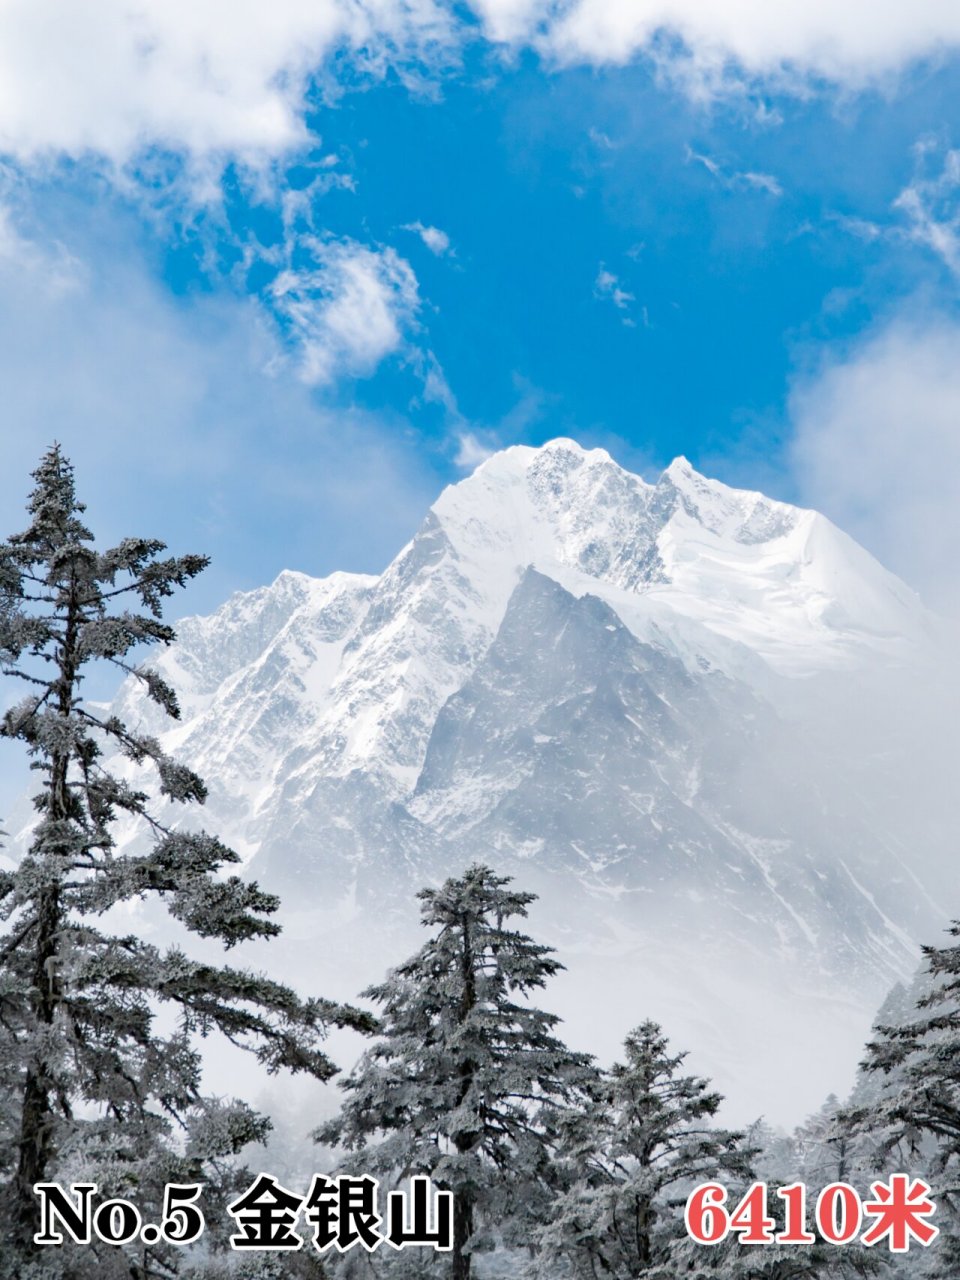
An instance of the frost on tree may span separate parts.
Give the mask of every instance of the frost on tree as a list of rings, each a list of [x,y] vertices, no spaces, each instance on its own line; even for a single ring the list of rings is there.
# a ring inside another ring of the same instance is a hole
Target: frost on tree
[[[341,1086],[349,1096],[338,1117],[317,1131],[317,1139],[357,1152],[357,1168],[399,1179],[423,1173],[454,1196],[453,1251],[432,1261],[454,1280],[468,1280],[473,1253],[485,1248],[528,1244],[549,1198],[553,1170],[550,1132],[556,1109],[578,1097],[594,1076],[589,1057],[570,1051],[552,1032],[559,1019],[530,1005],[527,996],[561,968],[549,949],[507,925],[511,917],[524,917],[534,895],[509,889],[510,878],[497,876],[486,866],[474,865],[461,877],[420,893],[422,922],[432,933],[424,948],[363,994],[382,1007],[378,1038]],[[414,1264],[400,1255],[401,1267]]]
[[[686,1237],[682,1211],[687,1194],[697,1183],[716,1180],[735,1185],[750,1177],[750,1153],[742,1134],[715,1127],[711,1123],[722,1099],[702,1078],[677,1074],[685,1054],[671,1055],[659,1026],[648,1020],[625,1039],[625,1060],[603,1073],[587,1105],[562,1117],[559,1137],[567,1184],[554,1201],[548,1221],[539,1234],[541,1249],[537,1271],[542,1280],[594,1280],[602,1276],[615,1280],[663,1280],[678,1273],[722,1274],[729,1263],[723,1255],[693,1245]]]
[[[876,1149],[875,1167],[918,1171],[932,1183],[940,1235],[928,1252],[924,1274],[940,1280],[953,1280],[960,1272],[960,1015],[960,941],[946,947],[923,946],[927,964],[908,994],[899,992],[899,1000],[886,1002],[861,1066],[864,1081],[843,1118],[856,1136],[872,1139]],[[954,939],[960,939],[960,921],[953,921],[948,931]]]
[[[146,793],[104,766],[109,754],[154,770],[162,796],[177,804],[202,803],[207,791],[198,775],[165,755],[156,741],[83,699],[83,676],[104,663],[140,683],[148,697],[174,719],[179,715],[176,694],[155,672],[130,658],[139,645],[170,644],[175,632],[161,620],[164,600],[206,567],[203,556],[163,557],[163,542],[132,537],[107,550],[97,550],[76,496],[72,466],[54,445],[34,473],[28,528],[0,545],[0,671],[23,686],[25,695],[2,716],[0,734],[23,744],[41,781],[34,802],[38,817],[28,849],[14,871],[0,873],[0,1045],[3,1172],[8,1182],[0,1273],[26,1275],[29,1268],[96,1266],[37,1255],[35,1183],[80,1173],[133,1195],[233,1152],[264,1132],[265,1122],[243,1105],[205,1107],[199,1093],[200,1060],[191,1040],[214,1029],[253,1052],[269,1073],[284,1068],[326,1078],[336,1070],[319,1046],[327,1024],[370,1026],[367,1015],[320,999],[302,1000],[287,988],[244,970],[194,962],[180,949],[162,950],[137,936],[110,933],[101,922],[110,909],[138,899],[157,898],[187,930],[230,947],[246,939],[275,935],[277,899],[224,869],[240,858],[211,834],[179,832],[148,813]],[[113,834],[120,819],[137,821],[147,835],[132,851],[118,849]],[[162,1037],[153,1026],[157,1005],[173,1005],[179,1015],[176,1032]],[[120,1267],[125,1275],[146,1276],[154,1263],[139,1250]],[[176,1154],[167,1137],[178,1122],[188,1130]]]

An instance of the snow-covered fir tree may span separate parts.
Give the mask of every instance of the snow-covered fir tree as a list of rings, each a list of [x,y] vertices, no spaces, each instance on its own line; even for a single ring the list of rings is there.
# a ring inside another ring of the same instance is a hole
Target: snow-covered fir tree
[[[888,1009],[883,1010],[861,1066],[862,1078],[843,1117],[855,1136],[872,1141],[875,1153],[874,1165],[920,1174],[932,1183],[940,1236],[928,1250],[915,1252],[915,1262],[901,1272],[952,1280],[960,1274],[960,942],[946,947],[923,946],[925,969],[912,986],[913,1008],[905,1011],[906,993],[898,991],[892,1018]],[[948,931],[953,938],[960,939],[960,921],[953,921]]]
[[[615,1280],[661,1280],[685,1273],[716,1274],[722,1255],[692,1243],[686,1233],[682,1212],[688,1193],[698,1183],[712,1180],[742,1182],[750,1175],[750,1152],[742,1134],[711,1125],[722,1099],[703,1078],[679,1074],[685,1054],[671,1054],[660,1026],[647,1020],[625,1038],[625,1061],[604,1072],[586,1107],[566,1113],[559,1129],[568,1185],[556,1199],[540,1235],[541,1252],[536,1271],[544,1279],[596,1280],[600,1275]]]
[[[772,1244],[761,1247],[739,1246],[731,1236],[725,1244],[726,1257],[720,1273],[731,1280],[846,1280],[878,1274],[884,1265],[883,1256],[853,1241],[839,1248],[821,1240],[812,1214],[820,1190],[833,1182],[848,1181],[864,1192],[869,1186],[863,1144],[842,1126],[840,1102],[831,1094],[822,1106],[790,1135],[772,1128],[761,1119],[747,1129],[747,1143],[752,1149],[751,1161],[755,1177],[769,1186],[767,1204],[773,1235],[786,1229],[786,1206],[775,1190],[802,1182],[806,1188],[807,1227],[815,1239],[807,1245]]]
[[[214,1141],[213,1114],[200,1098],[200,1059],[190,1043],[196,1034],[219,1030],[233,1043],[253,1051],[269,1073],[285,1068],[327,1078],[336,1070],[319,1045],[328,1024],[371,1027],[367,1014],[320,999],[300,1000],[291,989],[244,970],[193,961],[179,948],[161,950],[133,932],[113,934],[103,920],[112,909],[139,899],[158,899],[186,930],[229,947],[246,939],[275,935],[277,899],[223,869],[240,858],[213,835],[172,830],[149,813],[146,794],[104,765],[110,753],[155,770],[162,795],[174,803],[204,802],[205,785],[195,773],[165,755],[156,741],[84,700],[82,686],[89,669],[105,663],[140,682],[149,699],[177,718],[176,693],[148,667],[137,666],[130,655],[138,646],[170,643],[175,632],[162,621],[162,602],[206,566],[203,556],[164,557],[161,541],[129,537],[113,548],[98,550],[82,518],[71,465],[55,445],[35,470],[28,528],[0,545],[0,671],[26,685],[26,696],[3,715],[0,734],[23,744],[41,780],[34,802],[38,817],[27,852],[14,870],[0,873],[0,1040],[2,1149],[8,1161],[0,1274],[82,1274],[81,1265],[106,1276],[93,1247],[70,1262],[33,1244],[38,1221],[34,1184],[79,1172],[107,1187],[139,1180],[146,1195],[171,1154],[171,1125],[207,1123],[207,1152],[186,1146],[186,1160],[220,1159],[264,1131],[257,1117],[241,1106],[218,1116],[219,1134]],[[119,819],[139,821],[145,837],[131,849],[118,849],[113,835]],[[154,1014],[161,1004],[175,1008],[179,1023],[173,1035],[157,1034]],[[125,1275],[145,1275],[136,1249],[125,1262]]]
[[[560,1019],[531,1005],[527,997],[562,967],[549,949],[508,925],[514,917],[525,917],[534,895],[510,889],[510,878],[498,876],[486,865],[473,865],[460,877],[420,893],[422,924],[433,932],[423,948],[363,994],[381,1006],[379,1036],[341,1086],[349,1095],[339,1115],[317,1131],[318,1139],[363,1154],[357,1168],[398,1178],[425,1173],[454,1196],[453,1253],[435,1259],[452,1280],[469,1280],[474,1252],[494,1246],[528,1247],[539,1215],[546,1211],[551,1179],[550,1123],[555,1109],[576,1099],[595,1077],[589,1056],[570,1051],[552,1032]],[[401,1266],[417,1264],[401,1256]]]

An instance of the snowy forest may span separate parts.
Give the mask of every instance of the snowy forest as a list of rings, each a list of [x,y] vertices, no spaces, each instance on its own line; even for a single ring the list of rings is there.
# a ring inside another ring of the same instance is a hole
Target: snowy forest
[[[133,536],[102,550],[86,525],[70,461],[53,445],[35,470],[26,528],[0,544],[0,666],[22,692],[3,717],[0,734],[20,745],[35,773],[35,820],[28,850],[0,879],[0,1153],[4,1182],[0,1275],[14,1279],[314,1276],[530,1277],[539,1280],[671,1280],[672,1276],[778,1280],[869,1275],[955,1277],[960,1270],[960,925],[953,946],[931,947],[911,989],[896,987],[880,1010],[851,1096],[831,1098],[792,1134],[757,1123],[736,1131],[722,1125],[723,1099],[707,1079],[687,1073],[684,1052],[643,1009],[643,983],[623,982],[634,1024],[615,1062],[601,1062],[564,1044],[560,1019],[539,1005],[542,991],[564,958],[523,931],[533,893],[483,862],[472,861],[417,895],[424,943],[348,1004],[326,998],[321,975],[338,961],[319,944],[318,990],[303,992],[227,961],[233,946],[277,935],[279,899],[235,871],[241,858],[213,832],[183,829],[155,815],[148,794],[107,763],[117,759],[153,769],[161,796],[178,807],[203,805],[210,782],[164,751],[157,739],[84,697],[84,681],[96,667],[136,681],[169,719],[179,718],[177,689],[137,656],[174,641],[163,606],[206,567],[202,555],[168,557],[163,542]],[[816,1226],[795,1243],[775,1239],[798,1203],[774,1191],[804,1183],[809,1201],[830,1184],[851,1184],[865,1203],[896,1173],[928,1182],[939,1235],[898,1252],[891,1237],[835,1243]],[[316,1144],[310,1178],[270,1140],[271,1120],[243,1099],[204,1093],[202,1042],[215,1031],[254,1057],[265,1077],[297,1074],[340,1084],[340,1112],[303,1118],[302,1139]],[[395,1244],[380,1231],[389,1192],[415,1189],[424,1175],[452,1209],[445,1245]],[[712,1245],[692,1240],[684,1214],[689,1196],[704,1183],[723,1185],[736,1228]],[[177,925],[183,944],[161,948],[138,933],[137,909],[157,902]],[[331,1028],[350,1028],[368,1043],[357,1062],[333,1063],[323,1045]],[[218,965],[191,955],[190,940],[215,941],[225,957]],[[43,1186],[64,1188],[57,1213],[41,1214]],[[118,845],[117,830],[134,821],[145,835],[132,847]],[[760,1181],[770,1190],[765,1204],[747,1192]]]

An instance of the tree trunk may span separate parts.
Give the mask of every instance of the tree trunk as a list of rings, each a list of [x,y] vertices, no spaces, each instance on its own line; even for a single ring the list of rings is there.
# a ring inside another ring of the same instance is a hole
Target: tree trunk
[[[454,1194],[453,1231],[452,1280],[470,1280],[472,1255],[463,1251],[473,1232],[473,1203],[462,1189]],[[476,1004],[476,973],[469,917],[465,912],[461,919],[461,969],[462,989],[459,1013],[461,1024],[465,1023]],[[466,1058],[459,1066],[460,1084],[458,1092],[458,1106],[466,1099],[473,1082],[474,1064]],[[458,1154],[463,1155],[472,1149],[479,1135],[472,1132],[460,1132],[452,1136]]]
[[[28,1066],[24,1083],[17,1170],[14,1192],[16,1201],[14,1216],[19,1243],[29,1251],[34,1247],[33,1238],[39,1227],[39,1206],[34,1190],[35,1183],[46,1181],[54,1150],[54,1083],[46,1059],[49,1042]],[[58,964],[63,913],[58,882],[43,889],[40,894],[32,976],[34,1018],[41,1034],[53,1025],[61,997]],[[72,715],[76,684],[79,613],[77,583],[72,576],[62,645],[57,653],[58,676],[57,709],[66,720]],[[49,797],[45,821],[65,825],[70,819],[69,770],[71,757],[69,752],[53,755],[47,785]],[[45,849],[43,859],[60,854],[65,864],[72,852],[68,844],[60,851]]]
[[[472,1255],[463,1251],[473,1232],[473,1206],[461,1191],[454,1195],[453,1222],[452,1280],[470,1280]]]
[[[25,1075],[15,1190],[17,1231],[21,1244],[30,1247],[39,1225],[38,1203],[33,1189],[36,1183],[45,1181],[53,1150],[53,1103],[51,1097],[51,1083],[43,1057],[39,1055],[31,1062]],[[34,1012],[39,1028],[49,1028],[54,1020],[57,1002],[57,978],[55,969],[58,945],[57,933],[60,922],[59,893],[52,887],[41,898],[32,982],[36,994]]]

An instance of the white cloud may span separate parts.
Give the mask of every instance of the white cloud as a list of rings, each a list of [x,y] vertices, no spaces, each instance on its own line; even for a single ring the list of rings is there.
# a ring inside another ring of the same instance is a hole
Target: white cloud
[[[29,274],[35,288],[46,296],[55,297],[81,288],[87,278],[83,263],[59,241],[43,244],[23,233],[18,225],[16,212],[11,205],[0,203],[0,266],[21,275]]]
[[[473,431],[463,431],[457,434],[457,450],[454,460],[455,465],[459,468],[472,471],[495,452],[499,446],[495,443],[486,443]]]
[[[0,379],[4,400],[3,464],[0,468],[0,536],[22,527],[30,472],[51,440],[59,439],[76,466],[81,495],[90,505],[90,524],[105,541],[136,533],[163,537],[179,553],[196,550],[210,553],[214,563],[180,607],[203,610],[220,602],[228,590],[269,581],[284,566],[321,574],[338,568],[378,571],[415,530],[439,483],[414,434],[398,430],[396,419],[343,408],[331,410],[278,359],[277,338],[250,300],[200,295],[191,300],[175,299],[151,277],[137,247],[138,231],[111,216],[99,223],[87,240],[72,240],[67,251],[82,268],[70,290],[46,290],[47,257],[60,252],[35,229],[32,255],[0,259]]]
[[[591,126],[588,131],[588,136],[591,141],[597,148],[603,151],[615,151],[619,145],[613,141],[607,133],[595,127]]]
[[[836,213],[829,215],[832,221],[851,235],[865,242],[885,241],[892,244],[918,246],[935,254],[954,276],[960,277],[960,149],[944,149],[937,139],[923,138],[914,145],[915,169],[912,179],[891,204],[893,217],[880,221]]]
[[[884,227],[875,222],[860,217],[834,213],[827,215],[829,219],[851,235],[867,243],[873,242],[881,238],[887,233]]]
[[[779,181],[772,175],[761,172],[747,171],[734,174],[733,179],[736,184],[763,191],[772,196],[779,197],[783,195],[783,189]]]
[[[755,171],[736,171],[728,173],[713,157],[695,151],[687,145],[686,152],[687,162],[701,165],[723,186],[729,189],[740,189],[761,190],[774,197],[782,197],[783,189],[780,183],[773,175]]]
[[[630,305],[636,300],[634,295],[622,287],[618,277],[607,269],[601,263],[594,285],[594,296],[600,299],[609,301],[619,310],[625,313],[629,311]],[[635,323],[630,316],[625,314],[622,318],[622,323],[630,327],[634,327]]]
[[[461,417],[455,397],[440,363],[433,352],[429,350],[421,350],[413,353],[410,363],[423,385],[422,397],[423,401],[440,405],[450,421],[460,421]]]
[[[312,76],[333,51],[348,50],[355,68],[380,74],[391,64],[434,63],[451,55],[457,42],[453,21],[440,0],[232,0],[228,6],[215,0],[4,0],[0,8],[0,151],[26,162],[61,153],[78,158],[94,153],[122,165],[146,147],[155,146],[200,157],[236,155],[257,163],[298,145],[305,139],[304,100]]]
[[[353,73],[383,75],[390,67],[412,82],[456,64],[464,44],[478,35],[451,0],[239,0],[137,0],[4,0],[0,7],[0,152],[26,163],[64,156],[105,158],[119,168],[152,148],[187,156],[201,170],[215,175],[227,157],[259,165],[305,142],[305,97],[315,77],[332,77],[335,54],[344,56]],[[900,70],[910,62],[960,45],[960,6],[945,0],[844,0],[736,0],[470,0],[488,38],[516,48],[535,47],[551,65],[625,63],[642,55],[683,78],[690,93],[711,92],[730,80],[770,78],[808,88],[810,76],[856,88]]]
[[[960,45],[960,7],[946,0],[918,0],[910,6],[894,0],[736,0],[569,0],[472,0],[492,38],[512,44],[533,43],[559,63],[623,64],[644,53],[669,61],[676,58],[670,40],[683,42],[693,83],[721,82],[731,61],[750,77],[815,76],[856,87],[902,68],[913,59],[938,55],[946,47]]]
[[[455,465],[466,470],[471,470],[497,451],[512,444],[530,442],[530,427],[542,420],[553,398],[516,372],[512,380],[517,397],[510,409],[495,423],[486,425],[468,424],[451,403],[453,423],[452,438],[456,446]]]
[[[960,323],[951,318],[900,318],[829,361],[796,387],[790,403],[795,435],[791,454],[805,502],[821,509],[935,604],[955,608],[960,604],[960,504],[957,499],[957,478],[960,473]]]
[[[911,184],[900,193],[893,206],[906,216],[908,238],[933,250],[944,262],[952,273],[960,276],[960,150],[947,150],[939,173],[929,176],[923,172],[929,157],[938,153],[939,148],[927,141],[917,145],[918,172]]]
[[[439,257],[452,253],[450,238],[445,232],[438,228],[424,224],[419,221],[404,225],[402,229],[417,234],[430,252]]]
[[[700,165],[706,169],[711,175],[721,181],[723,176],[719,163],[711,157],[707,155],[695,152],[688,146],[686,149],[686,158],[688,163],[695,163]]]
[[[277,275],[269,291],[272,304],[297,346],[300,377],[310,385],[327,384],[342,375],[360,376],[372,373],[381,360],[400,349],[420,307],[416,278],[410,265],[391,248],[373,249],[348,239],[341,240],[301,237],[297,242],[299,250],[308,252],[311,260],[306,266],[288,266]]]

